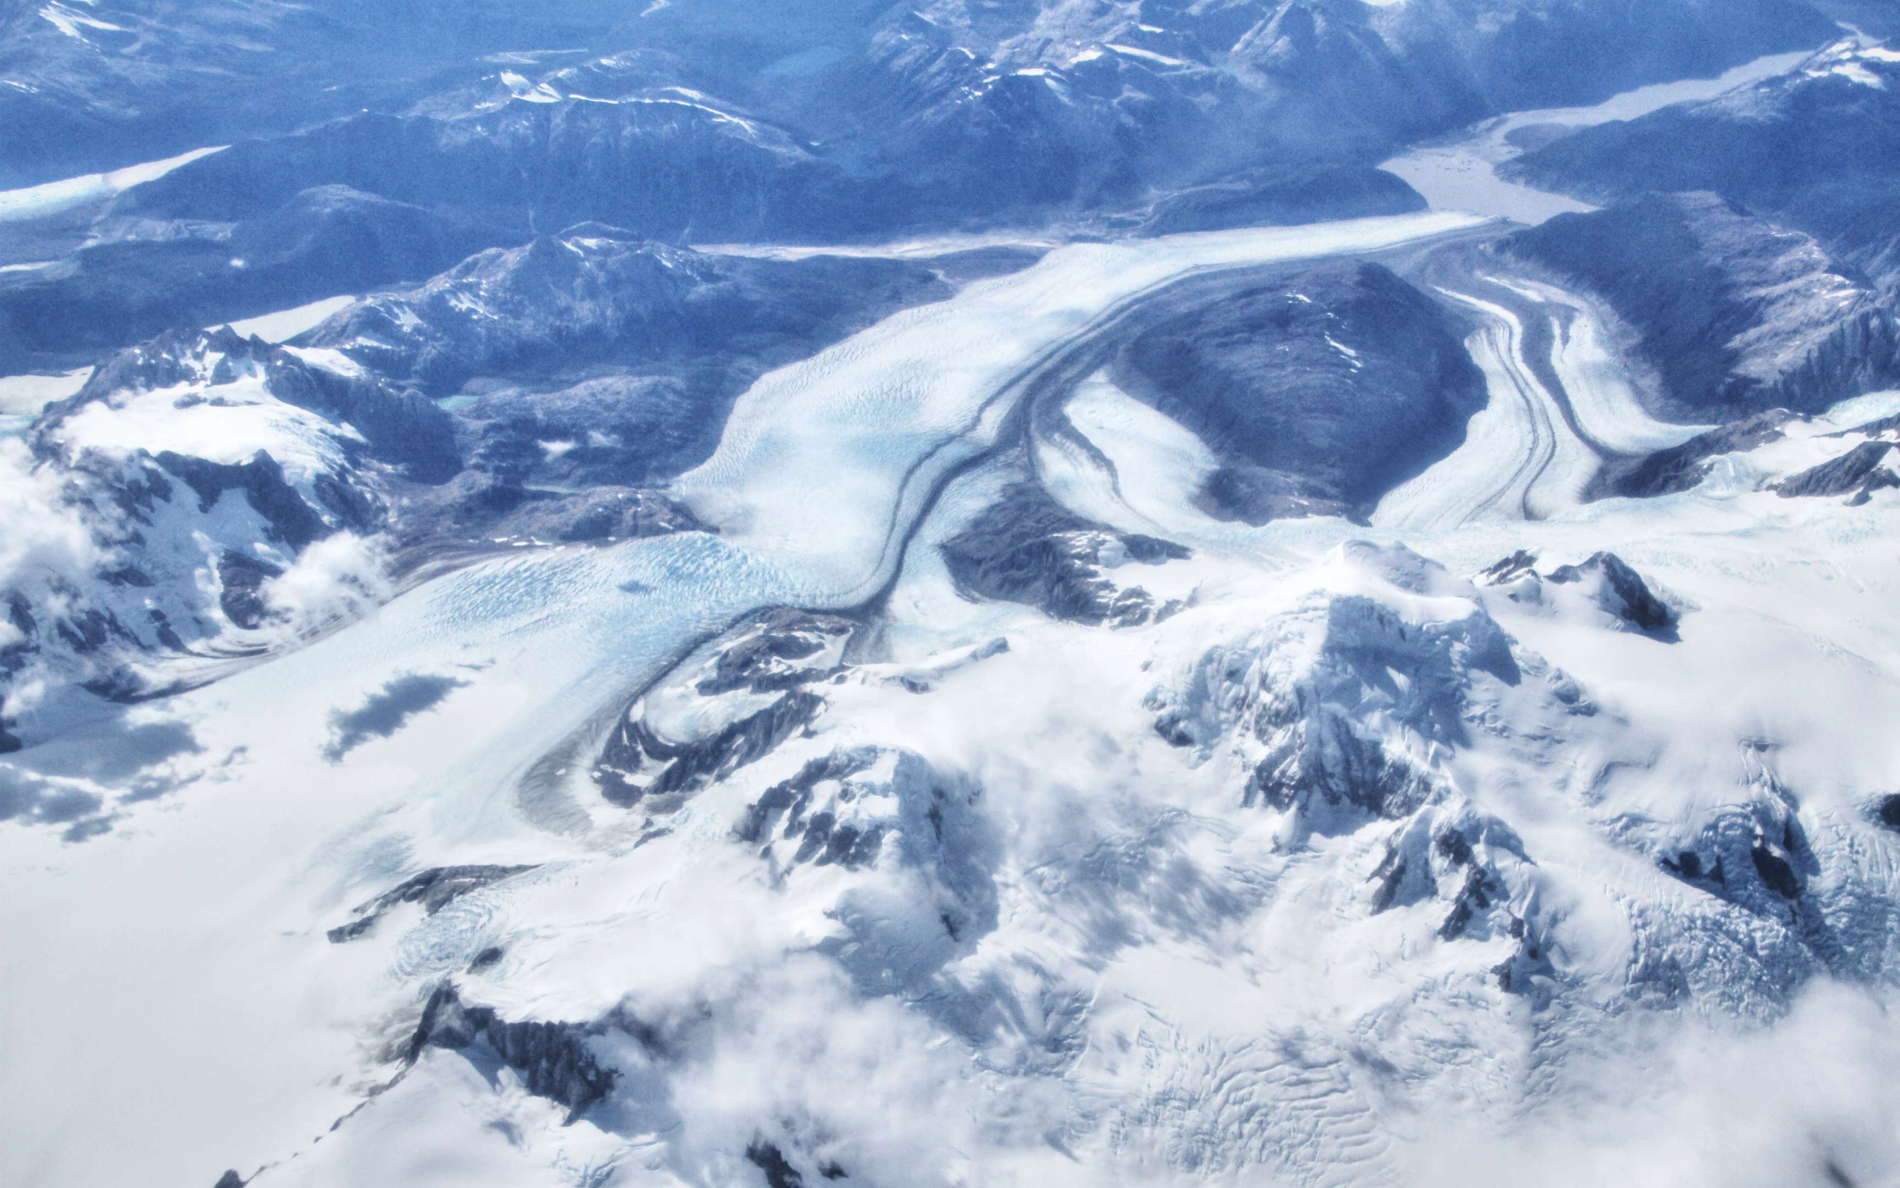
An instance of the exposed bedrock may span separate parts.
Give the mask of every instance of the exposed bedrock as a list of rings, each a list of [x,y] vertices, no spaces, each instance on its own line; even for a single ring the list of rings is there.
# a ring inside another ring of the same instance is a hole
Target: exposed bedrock
[[[1861,271],[1834,258],[1810,236],[1780,227],[1712,193],[1646,195],[1601,211],[1563,215],[1504,240],[1507,250],[1597,292],[1636,333],[1635,355],[1658,375],[1662,384],[1660,416],[1685,421],[1741,416],[1776,408],[1815,412],[1843,398],[1892,384],[1900,374],[1900,334],[1888,303]]]
[[[1900,832],[1900,793],[1883,797],[1875,808],[1875,815],[1881,824],[1890,829]]]
[[[826,707],[825,699],[807,687],[844,672],[843,653],[856,627],[853,620],[773,607],[748,617],[689,657],[626,710],[612,728],[592,768],[592,777],[607,800],[627,808],[647,800],[647,809],[662,811],[695,791],[760,759],[811,724]]]
[[[1140,579],[1123,568],[1129,564],[1146,566],[1189,557],[1187,548],[1151,536],[1118,532],[1069,513],[1032,481],[1018,481],[955,536],[939,547],[959,592],[967,597],[1024,603],[1057,619],[1093,625],[1134,626],[1167,611],[1146,591],[1131,583]]]
[[[1535,655],[1521,651],[1485,609],[1477,590],[1407,550],[1352,543],[1345,554],[1390,580],[1467,603],[1464,616],[1420,622],[1373,596],[1319,592],[1249,634],[1216,644],[1146,698],[1158,733],[1172,744],[1191,749],[1200,763],[1224,755],[1247,773],[1239,794],[1242,803],[1293,811],[1310,831],[1329,834],[1356,829],[1369,818],[1407,816],[1442,787],[1430,756],[1440,748],[1469,749],[1496,727],[1485,709],[1507,690],[1531,683],[1544,710],[1557,719],[1596,712],[1574,684]]]
[[[1540,574],[1536,569],[1537,556],[1521,549],[1477,574],[1475,580],[1480,587],[1497,591],[1520,607],[1559,613],[1580,603],[1597,613],[1601,621],[1615,629],[1646,635],[1664,642],[1676,642],[1681,618],[1675,607],[1656,594],[1637,571],[1612,552],[1596,552],[1580,564],[1566,564]]]
[[[825,705],[822,699],[807,692],[788,692],[762,708],[727,723],[708,734],[677,742],[661,736],[644,720],[631,714],[613,730],[592,771],[606,799],[625,808],[650,798],[679,798],[765,756],[812,722]]]
[[[389,911],[401,904],[412,903],[420,906],[425,915],[432,915],[464,895],[535,868],[531,866],[468,865],[432,868],[409,878],[382,894],[353,909],[351,922],[328,930],[327,937],[333,943],[345,943],[359,938],[371,931]]]
[[[1638,573],[1613,553],[1598,552],[1579,565],[1563,565],[1548,574],[1548,581],[1572,586],[1619,622],[1637,631],[1663,638],[1674,639],[1679,618],[1675,610],[1656,596]]]
[[[1536,864],[1517,834],[1500,820],[1480,813],[1459,796],[1448,796],[1421,807],[1397,826],[1371,876],[1371,910],[1375,913],[1431,902],[1444,912],[1435,934],[1440,941],[1504,942],[1509,945],[1505,957],[1490,969],[1502,990],[1545,1002],[1561,976],[1548,938],[1549,924],[1536,912],[1535,898],[1526,894],[1535,881]]]
[[[812,868],[836,866],[855,872],[873,869],[901,875],[913,889],[900,911],[893,902],[857,904],[848,897],[838,913],[857,943],[826,946],[867,989],[887,993],[893,983],[910,985],[997,926],[996,845],[980,802],[982,790],[966,779],[947,774],[909,750],[869,745],[827,751],[807,761],[791,776],[764,789],[734,828],[734,839],[754,847],[780,883],[803,879]]]
[[[1711,460],[1725,454],[1747,451],[1782,439],[1786,435],[1782,427],[1795,417],[1785,409],[1773,409],[1706,431],[1678,445],[1633,458],[1613,458],[1606,461],[1585,492],[1590,499],[1612,496],[1642,498],[1672,494],[1694,489],[1708,473]]]
[[[1201,436],[1222,462],[1199,496],[1201,507],[1217,517],[1258,523],[1286,515],[1339,514],[1363,518],[1385,492],[1451,452],[1463,440],[1467,421],[1486,401],[1483,380],[1463,347],[1452,317],[1384,266],[1339,261],[1182,310],[1139,335],[1120,352],[1113,369],[1117,384]]]
[[[343,610],[344,600],[370,597],[374,551],[359,541],[389,526],[393,490],[405,482],[437,482],[458,467],[449,415],[417,395],[315,367],[291,353],[226,331],[165,334],[106,361],[79,393],[50,407],[24,435],[31,462],[49,490],[40,515],[87,542],[83,574],[70,565],[25,570],[14,576],[8,610],[20,637],[0,664],[7,674],[35,665],[59,684],[87,684],[108,696],[129,696],[152,688],[145,668],[165,653],[227,654],[280,642]],[[306,608],[278,598],[272,587],[315,545],[336,540],[349,573],[326,606]]]
[[[601,1065],[589,1048],[588,1040],[607,1031],[607,1023],[580,1024],[559,1022],[505,1020],[492,1008],[464,1004],[452,982],[441,982],[430,996],[417,1026],[400,1055],[410,1065],[430,1046],[464,1052],[479,1045],[490,1050],[497,1059],[520,1074],[527,1091],[567,1107],[569,1123],[610,1093],[618,1077],[613,1069]]]
[[[1866,441],[1837,457],[1775,484],[1773,490],[1783,498],[1809,496],[1849,496],[1849,502],[1858,505],[1866,502],[1874,491],[1900,486],[1900,479],[1889,459],[1896,445],[1885,441]]]

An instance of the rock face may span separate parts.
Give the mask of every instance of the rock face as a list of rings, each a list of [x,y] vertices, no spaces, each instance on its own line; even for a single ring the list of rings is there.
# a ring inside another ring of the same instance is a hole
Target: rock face
[[[602,750],[592,773],[607,800],[627,808],[650,798],[660,807],[676,803],[679,798],[765,756],[812,721],[823,707],[823,700],[809,693],[789,692],[768,705],[720,727],[712,733],[679,742],[667,740],[632,713],[616,729]]]
[[[214,325],[377,286],[422,280],[483,247],[510,238],[491,226],[330,184],[287,195],[282,204],[248,221],[192,221],[180,223],[171,234],[153,237],[144,216],[128,215],[100,223],[92,239],[59,268],[0,277],[0,353],[12,357],[56,357],[123,346],[175,329]]]
[[[1507,173],[1542,188],[1563,190],[1598,200],[1627,200],[1649,192],[1711,191],[1767,219],[1815,237],[1834,258],[1884,282],[1896,275],[1895,183],[1900,177],[1899,62],[1885,47],[1862,47],[1848,40],[1817,56],[1800,69],[1706,102],[1667,108],[1636,120],[1582,129],[1529,152],[1506,168]]]
[[[479,1044],[520,1075],[527,1091],[567,1107],[570,1124],[612,1091],[618,1075],[611,1069],[602,1067],[589,1049],[588,1038],[606,1031],[606,1024],[582,1025],[552,1022],[503,1020],[492,1008],[465,1005],[453,984],[444,982],[431,995],[416,1028],[401,1054],[410,1065],[429,1047],[442,1048],[463,1052]]]
[[[439,474],[448,445],[447,417],[424,401],[357,383],[228,332],[163,336],[104,365],[78,395],[48,410],[15,448],[24,471],[13,481],[18,492],[41,492],[37,531],[61,539],[66,564],[5,575],[16,638],[0,656],[0,670],[12,684],[86,685],[105,695],[123,698],[163,686],[162,656],[238,654],[295,636],[373,596],[382,581],[374,549],[360,542],[386,525],[391,510],[378,477]],[[330,550],[339,565],[337,599],[320,606],[280,597],[275,583],[318,546]],[[9,703],[7,717],[29,708]]]
[[[782,881],[803,878],[801,871],[836,865],[852,872],[879,868],[919,880],[924,889],[906,909],[907,919],[864,920],[861,939],[929,950],[969,943],[996,926],[996,895],[987,861],[993,847],[978,808],[981,792],[967,781],[940,773],[919,755],[898,749],[867,746],[825,752],[805,762],[790,778],[768,786],[748,808],[734,832],[735,840],[751,845]],[[877,971],[877,978],[888,978],[891,971]]]
[[[1675,608],[1654,593],[1639,573],[1615,554],[1600,551],[1578,564],[1566,564],[1540,575],[1535,569],[1537,557],[1522,550],[1481,572],[1475,580],[1483,588],[1494,589],[1519,606],[1560,614],[1581,604],[1614,629],[1646,635],[1663,642],[1676,642],[1681,618]]]
[[[1866,441],[1836,458],[1774,484],[1773,490],[1782,497],[1849,495],[1851,504],[1865,503],[1874,491],[1900,486],[1900,476],[1888,462],[1895,444],[1883,441]]]
[[[627,808],[639,804],[653,813],[676,807],[691,793],[760,759],[812,723],[825,708],[825,699],[807,687],[843,673],[843,653],[857,626],[849,619],[775,609],[747,619],[697,651],[659,685],[645,693],[614,725],[592,768],[592,777],[607,800]]]
[[[1877,816],[1881,823],[1888,828],[1900,831],[1900,795],[1891,795],[1882,799],[1878,807]]]
[[[1191,556],[1184,547],[1146,535],[1119,533],[1066,512],[1036,484],[1019,481],[966,527],[939,547],[959,591],[969,597],[1025,603],[1061,620],[1096,625],[1131,626],[1149,621],[1163,609],[1147,591],[1120,583],[1126,565],[1154,565]]]
[[[1523,842],[1506,824],[1454,799],[1419,809],[1393,831],[1371,876],[1370,910],[1376,914],[1428,905],[1441,914],[1435,932],[1437,940],[1500,944],[1506,951],[1490,971],[1501,991],[1545,1003],[1562,979],[1552,956],[1547,926],[1526,909],[1518,893],[1533,876],[1534,865]]]
[[[418,903],[426,915],[432,915],[467,893],[533,869],[535,867],[486,865],[431,868],[406,880],[381,895],[358,906],[352,913],[355,918],[350,923],[329,930],[327,937],[333,943],[345,943],[359,938],[372,930],[386,913],[399,904]]]
[[[1666,638],[1673,637],[1678,624],[1678,614],[1654,594],[1636,571],[1614,554],[1598,552],[1579,565],[1566,565],[1550,572],[1548,580],[1554,583],[1575,585],[1608,613],[1637,631]]]
[[[1592,480],[1586,493],[1593,498],[1612,496],[1643,498],[1677,493],[1693,489],[1708,473],[1710,460],[1721,455],[1747,451],[1784,438],[1783,426],[1794,417],[1785,410],[1769,410],[1694,436],[1679,445],[1629,459],[1610,459]]]
[[[1142,333],[1122,351],[1113,369],[1117,384],[1199,435],[1223,463],[1202,492],[1201,507],[1219,517],[1258,523],[1277,516],[1309,514],[1366,515],[1384,493],[1454,449],[1464,437],[1466,420],[1485,403],[1483,382],[1446,313],[1388,270],[1376,264],[1340,264],[1317,269],[1186,310]]]
[[[1465,745],[1486,698],[1535,678],[1546,685],[1549,702],[1560,715],[1591,712],[1573,687],[1533,657],[1520,657],[1509,638],[1479,603],[1474,590],[1406,550],[1350,545],[1347,554],[1427,595],[1460,599],[1461,617],[1415,623],[1376,599],[1347,595],[1321,595],[1258,631],[1208,650],[1180,678],[1151,692],[1147,701],[1160,736],[1205,758],[1227,748],[1251,769],[1241,794],[1243,805],[1293,811],[1306,831],[1329,833],[1356,828],[1368,817],[1404,818],[1433,796],[1438,785],[1428,757],[1440,747]]]
[[[1833,259],[1812,237],[1778,227],[1711,193],[1644,196],[1600,212],[1560,215],[1541,226],[1517,233],[1506,241],[1508,250],[1598,292],[1641,337],[1636,352],[1662,380],[1665,417],[1688,421],[1745,416],[1777,407],[1812,412],[1850,395],[1887,386],[1900,377],[1900,332],[1887,302],[1857,269]]]

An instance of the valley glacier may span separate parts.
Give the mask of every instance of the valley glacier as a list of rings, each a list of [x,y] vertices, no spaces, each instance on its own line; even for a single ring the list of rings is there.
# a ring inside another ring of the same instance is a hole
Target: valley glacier
[[[1879,185],[1858,168],[1778,209],[1698,189],[1658,232],[1600,172],[1558,194],[1573,135],[1646,135],[1676,119],[1798,120],[1833,103],[1877,127],[1894,55],[1848,5],[1741,3],[1717,47],[1699,0],[1658,3],[1646,58],[1538,91],[1531,13],[1569,39],[1626,32],[1593,0],[1418,0],[800,7],[748,24],[746,5],[678,0],[609,24],[585,3],[441,29],[397,5],[384,53],[416,73],[353,86],[363,113],[191,117],[224,148],[186,152],[130,115],[139,70],[99,75],[98,153],[72,182],[47,179],[64,149],[18,149],[0,215],[0,901],[0,1183],[58,1186],[1490,1185],[1900,1183],[1900,742],[1900,553],[1900,281]],[[191,27],[155,0],[7,12],[19,86],[73,85],[72,40],[115,62],[200,36],[280,37],[327,79],[322,26],[231,0]],[[494,187],[563,159],[598,218],[517,228]],[[1060,197],[900,196],[895,178],[1033,174],[1036,152],[1082,179]],[[1377,99],[1339,115],[1339,155],[1309,155],[1307,102],[1336,74]],[[1257,113],[1279,156],[1253,159],[1193,121],[1220,109]],[[1206,151],[1188,173],[1152,161],[1146,136]],[[867,214],[866,178],[915,209]],[[303,190],[256,214],[277,170]],[[523,50],[541,34],[591,50]]]

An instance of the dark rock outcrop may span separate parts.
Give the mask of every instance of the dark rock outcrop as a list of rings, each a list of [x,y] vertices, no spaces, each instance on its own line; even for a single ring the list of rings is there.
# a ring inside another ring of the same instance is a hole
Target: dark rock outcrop
[[[736,832],[740,840],[757,844],[782,821],[782,837],[801,839],[792,861],[826,865],[836,863],[851,869],[875,863],[884,832],[880,824],[866,827],[839,821],[836,812],[827,809],[807,814],[815,787],[822,782],[846,780],[870,767],[877,757],[875,750],[865,749],[829,755],[808,763],[792,778],[770,787],[748,810],[746,818]]]
[[[1529,678],[1502,629],[1482,611],[1451,623],[1413,624],[1373,597],[1339,596],[1320,599],[1284,617],[1261,635],[1211,648],[1177,683],[1152,691],[1147,701],[1158,733],[1172,744],[1209,753],[1235,745],[1246,766],[1241,803],[1295,811],[1309,827],[1322,833],[1357,828],[1369,818],[1403,819],[1428,801],[1440,782],[1432,770],[1414,759],[1415,747],[1463,745],[1467,740],[1466,706],[1483,682],[1517,685]],[[1571,714],[1594,712],[1567,682],[1542,672],[1551,700]],[[1377,704],[1382,725],[1367,728],[1360,707]],[[1390,745],[1402,737],[1416,740],[1408,747]],[[1304,657],[1294,664],[1278,658],[1290,655]]]
[[[1810,236],[1771,223],[1712,193],[1648,194],[1602,211],[1558,216],[1506,239],[1505,248],[1601,295],[1640,336],[1634,352],[1661,378],[1661,416],[1687,421],[1738,417],[1778,407],[1813,412],[1848,396],[1885,386],[1900,378],[1900,334],[1886,301],[1859,269],[1839,261]]]
[[[1435,933],[1439,942],[1509,940],[1515,942],[1511,954],[1491,969],[1503,991],[1543,1001],[1558,974],[1534,900],[1527,901],[1515,890],[1511,875],[1533,865],[1520,838],[1500,821],[1453,802],[1423,807],[1395,831],[1372,878],[1371,910],[1376,913],[1430,901],[1447,905]]]
[[[1483,380],[1467,354],[1451,317],[1409,284],[1378,264],[1340,263],[1310,269],[1283,280],[1197,302],[1141,333],[1120,353],[1112,371],[1117,384],[1200,436],[1222,462],[1199,497],[1202,508],[1217,517],[1259,523],[1280,516],[1314,514],[1366,515],[1384,493],[1455,449],[1464,438],[1466,422],[1485,402]]]
[[[1015,482],[965,529],[941,544],[940,550],[959,592],[967,597],[1024,603],[1061,620],[1096,625],[1131,626],[1152,620],[1162,609],[1145,590],[1120,584],[1111,574],[1124,563],[1153,565],[1190,556],[1186,548],[1151,536],[1118,532],[1068,513],[1033,482]]]
[[[1851,504],[1863,504],[1878,490],[1900,487],[1900,476],[1888,462],[1889,456],[1896,447],[1892,442],[1867,441],[1840,456],[1776,483],[1772,489],[1783,498],[1849,495]]]
[[[659,737],[642,719],[630,716],[616,725],[591,771],[606,800],[628,808],[646,799],[675,797],[691,792],[763,757],[812,722],[825,706],[823,699],[805,691],[790,691],[766,707],[729,724],[705,737],[676,743]]]
[[[1784,793],[1761,796],[1746,804],[1723,810],[1706,822],[1689,844],[1678,846],[1657,861],[1670,874],[1752,912],[1780,919],[1792,912],[1798,922],[1811,910],[1800,902],[1819,867],[1804,830]],[[1825,945],[1825,930],[1810,920],[1805,923]]]
[[[748,616],[694,652],[643,697],[635,701],[614,725],[591,768],[592,777],[606,799],[627,808],[645,801],[649,809],[663,811],[683,797],[760,759],[805,729],[824,711],[827,702],[809,686],[839,678],[846,668],[841,657],[858,625],[848,618],[785,608],[770,608]],[[717,719],[720,723],[691,738],[667,738],[648,720],[647,701],[658,690],[670,697],[744,697],[747,711]],[[759,707],[760,696],[773,698]]]
[[[1890,829],[1900,832],[1900,794],[1887,795],[1880,801],[1876,811],[1876,815],[1881,824]]]
[[[1586,489],[1586,498],[1619,497],[1646,498],[1692,490],[1708,473],[1710,460],[1721,455],[1748,451],[1784,438],[1782,427],[1795,416],[1783,409],[1772,409],[1697,435],[1679,445],[1634,458],[1614,458],[1607,461]]]
[[[1600,551],[1581,564],[1558,567],[1547,576],[1551,583],[1576,585],[1586,590],[1603,609],[1634,629],[1661,638],[1673,639],[1678,626],[1678,614],[1653,593],[1638,573],[1614,554]]]
[[[612,1091],[619,1074],[596,1061],[587,1040],[606,1031],[606,1025],[503,1020],[493,1008],[465,1005],[452,983],[444,982],[432,992],[417,1026],[400,1055],[410,1065],[430,1046],[461,1052],[480,1044],[491,1050],[500,1061],[520,1074],[527,1091],[567,1107],[569,1124]]]
[[[749,1145],[745,1151],[746,1160],[761,1170],[764,1175],[768,1188],[804,1188],[805,1178],[786,1158],[782,1150],[775,1144],[759,1139]]]
[[[390,909],[404,903],[419,904],[426,915],[432,915],[464,895],[497,882],[536,869],[531,865],[519,866],[475,865],[433,868],[412,876],[383,894],[356,907],[351,914],[356,918],[349,923],[329,930],[327,937],[333,943],[344,943],[357,939],[370,931]]]
[[[255,629],[262,625],[268,610],[262,591],[264,583],[284,572],[275,565],[228,549],[219,560],[216,572],[220,589],[220,606],[227,617],[240,628]]]
[[[696,683],[699,694],[712,696],[743,689],[755,693],[780,692],[823,680],[840,669],[814,660],[828,648],[850,637],[859,625],[846,617],[776,607],[756,615],[736,630],[737,639],[716,651],[710,672]]]
[[[1675,608],[1656,595],[1638,572],[1613,553],[1597,552],[1579,564],[1566,564],[1541,575],[1536,569],[1537,556],[1521,549],[1477,574],[1475,584],[1498,592],[1512,602],[1528,608],[1555,608],[1580,602],[1608,617],[1621,630],[1644,634],[1663,642],[1677,642],[1680,616]]]

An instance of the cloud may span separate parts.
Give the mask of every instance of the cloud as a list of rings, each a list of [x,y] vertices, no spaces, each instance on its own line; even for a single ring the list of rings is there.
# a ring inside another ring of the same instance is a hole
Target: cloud
[[[263,597],[290,640],[301,639],[360,616],[387,599],[392,592],[387,573],[387,556],[379,539],[342,532],[310,545],[286,572],[264,584]]]
[[[1869,990],[1824,981],[1806,990],[1783,1019],[1749,1030],[1735,1023],[1692,1019],[1673,1012],[1650,1015],[1633,1025],[1617,1056],[1587,1067],[1559,1072],[1575,1091],[1558,1095],[1563,1108],[1545,1108],[1515,1122],[1508,1132],[1483,1129],[1459,1119],[1438,1119],[1437,1139],[1424,1142],[1417,1182],[1427,1188],[1468,1188],[1470,1184],[1519,1182],[1569,1188],[1606,1184],[1722,1183],[1730,1188],[1782,1188],[1789,1185],[1884,1187],[1900,1183],[1900,1076],[1899,1001]]]
[[[0,533],[0,587],[15,590],[45,586],[50,578],[78,584],[85,582],[102,556],[79,512],[62,498],[58,473],[50,468],[35,469],[34,460],[23,442],[15,438],[0,439],[0,490],[6,490],[9,502],[5,531]]]

